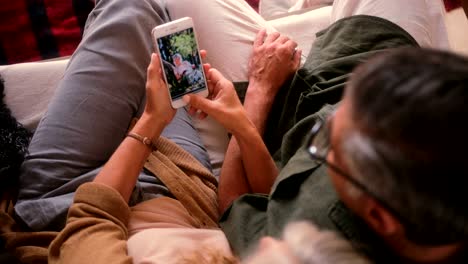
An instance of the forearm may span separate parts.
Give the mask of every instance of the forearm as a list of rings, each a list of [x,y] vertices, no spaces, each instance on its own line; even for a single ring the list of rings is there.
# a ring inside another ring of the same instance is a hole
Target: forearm
[[[111,187],[116,190],[121,194],[125,201],[129,200],[139,174],[143,168],[144,164],[150,153],[151,149],[134,138],[126,137],[94,180],[94,182],[101,183]],[[159,137],[164,127],[163,125],[159,125],[151,120],[155,120],[143,115],[132,130],[134,133],[151,138],[153,140]]]
[[[253,122],[250,126],[244,126],[241,133],[236,133],[231,140],[222,169],[219,186],[219,211],[224,212],[231,203],[240,196],[246,193],[259,193],[268,194],[278,174],[278,170],[265,145]]]
[[[263,135],[265,131],[267,120],[273,104],[274,98],[272,95],[262,93],[261,90],[269,90],[267,89],[262,89],[258,83],[251,82],[248,87],[244,102],[244,107],[246,111],[249,118],[257,129],[260,135]]]
[[[221,173],[219,185],[219,211],[224,212],[227,207],[237,198],[243,194],[255,192],[268,193],[262,186],[272,186],[271,178],[275,179],[277,172],[276,166],[270,166],[267,170],[259,173],[271,173],[263,175],[268,178],[268,181],[259,183],[256,179],[253,170],[249,174],[251,179],[247,179],[246,166],[243,161],[246,157],[242,155],[241,150],[236,137],[232,137],[227,150]],[[244,103],[244,108],[253,125],[257,128],[259,136],[264,133],[268,116],[273,102],[272,96],[260,95],[258,92],[258,85],[250,82]],[[270,155],[264,159],[272,161]],[[263,143],[261,136],[257,142]]]
[[[241,154],[239,146],[235,137],[232,137],[227,150],[221,171],[218,188],[218,204],[220,213],[224,212],[229,205],[237,198],[241,195],[246,193],[250,193],[251,191],[245,175],[244,167],[242,163]]]
[[[251,127],[247,127],[235,135],[234,136],[237,140],[242,158],[242,162],[246,175],[247,181],[252,193],[257,193],[268,194],[278,174],[278,170],[262,139],[256,128],[252,125]]]

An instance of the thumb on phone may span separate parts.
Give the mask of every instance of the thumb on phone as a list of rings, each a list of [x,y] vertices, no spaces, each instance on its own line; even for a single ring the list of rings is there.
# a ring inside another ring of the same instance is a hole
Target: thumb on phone
[[[192,107],[196,109],[206,113],[209,115],[211,115],[215,107],[213,104],[214,104],[214,102],[201,96],[194,94],[188,94],[183,97],[183,101]]]

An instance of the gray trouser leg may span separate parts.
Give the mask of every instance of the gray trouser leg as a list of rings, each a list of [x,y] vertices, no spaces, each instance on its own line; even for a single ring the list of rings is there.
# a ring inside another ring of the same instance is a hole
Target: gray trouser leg
[[[71,59],[65,74],[50,104],[47,112],[39,124],[29,148],[30,154],[22,167],[19,198],[15,208],[18,216],[35,231],[47,228],[60,228],[64,223],[66,213],[72,201],[73,193],[79,185],[93,179],[124,138],[132,118],[140,114],[144,105],[145,95],[146,69],[149,63],[152,50],[151,30],[155,26],[169,20],[158,0],[98,0],[94,9],[88,19],[84,38]],[[136,186],[137,200],[150,198],[158,194],[167,194],[167,190],[155,177],[142,172]],[[204,163],[209,159],[198,137],[194,131],[183,132],[182,146],[192,141],[194,145],[186,149],[195,149],[194,155]],[[183,112],[174,120],[175,124],[183,124],[184,129],[193,129],[185,123],[190,120]],[[177,139],[175,130],[171,131],[172,123],[164,133],[170,138]]]

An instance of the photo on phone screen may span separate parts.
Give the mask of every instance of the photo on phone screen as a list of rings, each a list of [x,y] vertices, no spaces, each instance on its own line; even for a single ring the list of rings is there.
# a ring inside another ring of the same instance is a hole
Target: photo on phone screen
[[[206,89],[206,85],[201,61],[193,28],[189,28],[181,31],[164,36],[157,39],[157,45],[159,49],[166,77],[167,83],[172,99],[175,100],[180,98],[187,93],[191,93]]]

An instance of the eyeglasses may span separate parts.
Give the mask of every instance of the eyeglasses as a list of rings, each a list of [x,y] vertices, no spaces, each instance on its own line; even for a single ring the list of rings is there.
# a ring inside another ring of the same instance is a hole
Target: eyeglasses
[[[318,162],[327,166],[337,174],[344,178],[358,188],[373,198],[377,201],[391,213],[403,223],[408,224],[412,223],[405,218],[396,210],[386,202],[364,185],[349,174],[345,172],[336,165],[329,163],[327,159],[330,149],[331,151],[330,136],[332,120],[333,116],[332,116],[325,125],[323,121],[317,121],[310,131],[307,143],[306,145],[307,151],[312,159]]]

